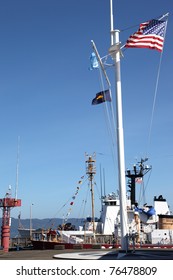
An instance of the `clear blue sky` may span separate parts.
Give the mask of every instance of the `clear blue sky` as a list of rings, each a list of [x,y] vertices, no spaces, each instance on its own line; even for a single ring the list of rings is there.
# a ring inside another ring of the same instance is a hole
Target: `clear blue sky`
[[[94,40],[102,57],[107,55],[110,44],[110,37],[109,0],[89,0],[85,1],[73,0],[60,1],[56,0],[1,0],[0,5],[0,155],[0,197],[4,197],[9,185],[11,185],[13,197],[16,183],[16,171],[18,136],[20,137],[18,198],[22,198],[22,208],[12,209],[11,217],[17,217],[21,210],[21,218],[28,218],[30,214],[30,205],[34,203],[32,210],[34,218],[41,218],[62,217],[62,212],[57,214],[58,209],[71,198],[75,191],[81,176],[85,175],[85,151],[89,154],[96,152],[97,157],[96,194],[100,189],[100,176],[99,171],[100,165],[104,168],[106,180],[106,193],[118,190],[117,175],[117,167],[113,162],[111,142],[107,127],[103,105],[91,106],[91,102],[97,92],[102,90],[99,79],[98,71],[88,71],[89,59],[92,49],[90,41]],[[170,12],[167,30],[161,68],[149,148],[149,163],[153,168],[150,176],[146,177],[146,201],[151,204],[154,196],[163,194],[173,210],[173,184],[172,180],[173,144],[173,117],[172,113],[173,93],[172,71],[173,67],[173,14],[173,3],[169,0],[147,0],[143,3],[136,0],[130,1],[114,1],[114,26],[121,30],[120,39],[123,44],[131,34],[137,30],[140,23],[150,19],[158,17],[165,13]],[[145,156],[148,138],[154,94],[160,57],[160,52],[146,49],[129,49],[124,52],[121,67],[126,168],[131,168],[134,162]],[[88,187],[86,183],[81,188],[70,217],[77,217],[81,202],[86,195]],[[112,84],[112,91],[114,96],[114,68],[110,67],[107,72]],[[100,203],[96,199],[97,217],[100,209]],[[88,207],[86,215],[91,214]],[[115,95],[112,100],[115,104]],[[63,209],[64,216],[67,210]]]

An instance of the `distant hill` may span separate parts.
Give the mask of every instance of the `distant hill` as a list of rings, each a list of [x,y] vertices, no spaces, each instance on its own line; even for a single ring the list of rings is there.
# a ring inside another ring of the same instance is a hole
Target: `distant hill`
[[[32,228],[35,229],[44,228],[42,229],[55,228],[62,224],[62,219],[58,218],[51,219],[47,218],[48,219],[32,219]],[[19,220],[14,218],[11,218],[11,223],[10,236],[11,238],[16,237],[18,236],[18,232]],[[77,227],[82,224],[83,226],[83,219],[70,218],[72,219],[68,219],[68,223],[72,223],[71,224],[76,226]],[[30,219],[21,219],[20,221],[22,226],[25,228],[30,228]],[[2,218],[0,218],[0,227],[2,224]]]

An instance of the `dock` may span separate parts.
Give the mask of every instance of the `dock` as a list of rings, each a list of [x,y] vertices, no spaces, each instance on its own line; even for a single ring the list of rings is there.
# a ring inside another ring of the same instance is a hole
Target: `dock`
[[[134,252],[131,250],[127,251],[129,252],[119,251],[115,249],[110,250],[104,249],[99,250],[95,249],[91,250],[63,250],[59,250],[53,249],[55,250],[24,250],[4,252],[0,249],[0,260],[55,260],[53,261],[60,260],[69,260],[67,259],[76,260],[121,260],[173,260],[173,250],[169,249],[156,249],[144,250],[138,249]]]

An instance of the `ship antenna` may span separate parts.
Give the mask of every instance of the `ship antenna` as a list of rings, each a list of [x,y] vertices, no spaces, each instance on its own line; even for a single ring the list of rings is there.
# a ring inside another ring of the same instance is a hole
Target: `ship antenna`
[[[101,196],[101,211],[102,209],[102,204],[103,194],[102,181],[102,172],[101,163],[100,165],[100,182]]]
[[[17,157],[16,172],[16,179],[15,194],[15,198],[17,201],[17,197],[18,185],[19,171],[19,150],[20,136],[18,136],[18,140],[17,153]]]
[[[105,177],[105,169],[103,169],[103,173],[104,187],[104,196],[106,196],[106,190]]]

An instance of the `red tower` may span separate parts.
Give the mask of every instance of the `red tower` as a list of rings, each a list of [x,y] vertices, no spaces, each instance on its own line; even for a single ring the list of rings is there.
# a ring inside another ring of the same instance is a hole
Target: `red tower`
[[[10,214],[11,208],[12,208],[16,207],[21,206],[21,199],[11,198],[11,196],[10,192],[7,192],[4,199],[0,199],[0,207],[1,207],[3,212],[2,219],[1,236],[1,245],[3,248],[4,252],[8,252],[9,248],[10,238],[10,227],[11,223]]]

